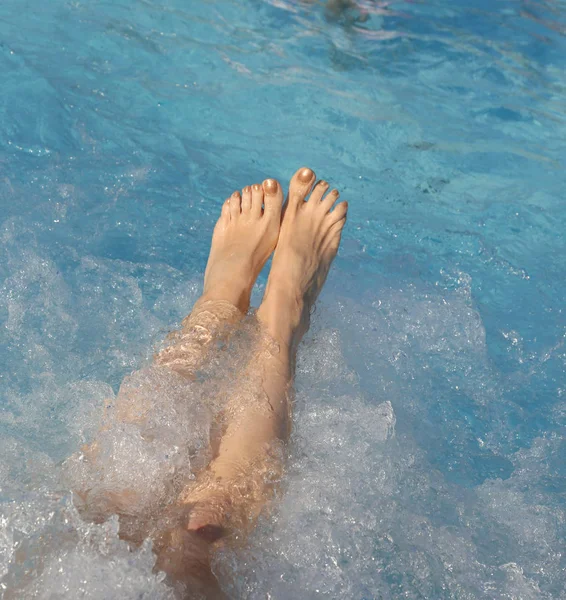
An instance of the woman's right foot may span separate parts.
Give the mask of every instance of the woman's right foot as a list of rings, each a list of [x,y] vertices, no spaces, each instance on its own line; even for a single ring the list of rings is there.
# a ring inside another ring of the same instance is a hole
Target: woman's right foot
[[[258,310],[257,316],[274,339],[290,348],[296,348],[309,326],[311,310],[324,284],[332,262],[337,253],[348,209],[347,201],[334,205],[340,194],[335,190],[328,192],[329,186],[325,181],[318,182],[314,188],[315,174],[311,169],[303,168],[297,171],[291,180],[288,198],[263,302]]]

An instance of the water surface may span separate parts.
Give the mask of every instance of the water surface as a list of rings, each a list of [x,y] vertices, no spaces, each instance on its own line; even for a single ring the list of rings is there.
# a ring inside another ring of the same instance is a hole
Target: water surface
[[[248,550],[218,557],[217,572],[231,573],[233,598],[563,599],[566,562],[565,374],[566,218],[566,3],[562,0],[436,1],[364,3],[372,15],[365,23],[326,22],[323,9],[282,0],[184,2],[180,0],[4,1],[0,7],[0,412],[0,586],[25,585],[24,598],[170,598],[171,590],[151,570],[154,560],[148,545],[133,553],[118,539],[116,522],[96,525],[81,522],[59,477],[59,463],[93,435],[103,399],[114,395],[123,377],[147,364],[153,349],[188,311],[199,293],[212,228],[223,200],[235,189],[271,176],[287,181],[295,169],[306,164],[339,188],[350,203],[348,230],[298,363],[296,419],[287,478],[276,514],[260,526]]]

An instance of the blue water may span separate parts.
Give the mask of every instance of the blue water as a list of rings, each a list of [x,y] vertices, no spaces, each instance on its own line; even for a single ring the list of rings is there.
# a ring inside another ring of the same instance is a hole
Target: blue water
[[[170,598],[172,592],[156,574],[149,545],[133,553],[117,538],[117,523],[83,524],[59,478],[59,463],[92,437],[101,399],[113,394],[124,376],[148,363],[152,350],[189,310],[199,291],[212,229],[222,202],[233,190],[272,176],[287,181],[296,168],[306,164],[339,188],[351,207],[341,249],[298,362],[296,415],[288,473],[277,512],[261,524],[247,549],[220,556],[216,568],[233,598],[526,599],[566,598],[566,313],[566,209],[566,2],[562,0],[443,0],[365,4],[372,13],[366,22],[327,21],[323,7],[282,0],[188,2],[180,0],[2,1],[0,13],[0,594],[16,588],[20,598]],[[259,301],[265,273],[254,295]]]

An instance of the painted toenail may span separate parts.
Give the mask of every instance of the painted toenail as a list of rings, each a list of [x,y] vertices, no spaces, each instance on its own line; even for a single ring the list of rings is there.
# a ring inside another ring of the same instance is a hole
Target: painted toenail
[[[243,192],[246,193],[252,192],[251,191],[251,190],[250,186],[247,186],[243,188]]]
[[[312,170],[308,168],[302,168],[298,175],[299,180],[304,183],[309,183],[312,179],[314,174]]]
[[[240,192],[238,191],[234,191],[232,195],[234,197],[240,197]]]
[[[260,191],[261,187],[259,184],[255,184],[254,183],[253,188],[255,191]]]
[[[278,184],[276,180],[272,179],[268,179],[264,181],[263,185],[264,189],[267,194],[272,195],[276,194],[278,190]]]

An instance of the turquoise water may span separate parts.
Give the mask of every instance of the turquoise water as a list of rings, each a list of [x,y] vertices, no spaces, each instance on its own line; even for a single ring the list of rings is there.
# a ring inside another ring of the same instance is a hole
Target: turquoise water
[[[198,294],[213,225],[223,200],[235,189],[271,176],[287,181],[295,169],[305,164],[340,188],[351,209],[342,246],[298,362],[296,418],[288,473],[277,513],[260,525],[248,549],[220,556],[216,568],[233,598],[526,599],[565,598],[566,564],[566,314],[566,209],[566,3],[562,0],[366,2],[367,22],[327,21],[322,7],[281,0],[185,2],[180,0],[4,1],[0,7],[0,487],[0,591],[18,586],[21,598],[169,598],[172,592],[152,569],[153,557],[148,546],[131,553],[118,538],[116,522],[96,525],[81,522],[59,477],[60,463],[94,434],[102,399],[115,393],[124,376],[145,365],[160,340],[187,313]]]

